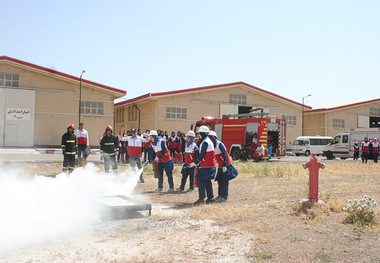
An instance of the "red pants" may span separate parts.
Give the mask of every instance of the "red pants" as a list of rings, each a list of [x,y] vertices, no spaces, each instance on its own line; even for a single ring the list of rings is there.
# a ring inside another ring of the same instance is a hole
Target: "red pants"
[[[264,158],[264,155],[260,153],[256,153],[255,157],[254,155],[254,160],[257,161],[259,161],[263,156]]]

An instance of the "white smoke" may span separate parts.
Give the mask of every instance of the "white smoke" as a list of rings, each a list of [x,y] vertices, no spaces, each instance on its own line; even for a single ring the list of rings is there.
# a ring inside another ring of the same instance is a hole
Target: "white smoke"
[[[54,178],[41,176],[26,176],[22,171],[0,169],[0,253],[26,246],[39,243],[81,230],[90,227],[92,223],[96,222],[104,216],[102,208],[94,202],[95,197],[106,195],[130,195],[136,186],[141,170],[124,172],[117,175],[100,173],[98,168],[92,164],[88,164],[86,168],[77,168],[69,176],[63,173],[58,175]]]

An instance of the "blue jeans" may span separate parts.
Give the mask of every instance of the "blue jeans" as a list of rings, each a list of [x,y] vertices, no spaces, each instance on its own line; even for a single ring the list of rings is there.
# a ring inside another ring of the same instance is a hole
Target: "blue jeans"
[[[199,200],[204,200],[206,197],[206,191],[207,193],[207,198],[209,199],[213,199],[214,195],[213,194],[212,181],[210,180],[198,180]]]
[[[229,186],[229,181],[227,176],[223,173],[222,172],[221,176],[217,182],[218,182],[218,195],[226,199],[228,198]]]
[[[85,144],[78,144],[78,158],[86,158],[86,153],[85,151],[87,147]]]
[[[367,163],[369,153],[367,152],[363,152],[362,155],[362,163],[365,163],[363,162]]]
[[[194,187],[194,172],[195,168],[194,167],[192,168],[184,167],[182,170],[182,176],[180,189],[184,190],[186,182],[188,177],[190,177],[189,181],[190,187],[188,188],[193,189]]]
[[[379,154],[380,153],[377,152],[373,153],[373,158],[375,163],[379,162],[378,161]]]
[[[174,165],[173,160],[170,160],[166,162],[158,162],[159,175],[158,182],[158,188],[163,188],[163,175],[164,169],[168,179],[169,187],[172,188],[174,188],[174,186],[172,172],[174,168]]]

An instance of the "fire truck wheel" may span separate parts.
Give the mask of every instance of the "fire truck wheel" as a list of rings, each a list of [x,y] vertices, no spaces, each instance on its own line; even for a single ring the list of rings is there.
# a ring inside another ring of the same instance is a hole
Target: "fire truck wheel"
[[[239,149],[237,148],[233,148],[231,152],[231,156],[233,160],[238,160],[239,158]]]
[[[333,157],[332,151],[331,153],[330,151],[326,153],[326,157],[329,161],[330,160],[334,159],[334,155]]]
[[[305,153],[305,156],[309,156],[310,155],[310,151],[307,150]]]

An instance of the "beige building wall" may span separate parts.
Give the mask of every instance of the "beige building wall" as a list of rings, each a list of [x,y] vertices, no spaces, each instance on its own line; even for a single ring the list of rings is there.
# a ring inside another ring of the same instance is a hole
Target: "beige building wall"
[[[301,135],[301,117],[302,107],[293,103],[284,101],[268,94],[262,94],[242,85],[238,85],[231,87],[206,90],[188,93],[179,93],[167,96],[151,97],[141,101],[137,101],[133,103],[141,110],[141,129],[160,129],[168,131],[169,135],[173,131],[178,131],[187,132],[193,123],[194,124],[204,116],[220,117],[220,109],[221,105],[233,105],[250,107],[255,108],[259,107],[267,109],[270,117],[277,118],[281,118],[285,115],[295,116],[296,120],[295,124],[287,126],[287,146],[289,147],[296,137]],[[167,107],[179,107],[187,109],[187,117],[185,120],[181,119],[174,119],[166,118],[166,111]],[[128,122],[126,117],[128,114],[128,108],[132,103],[115,107],[115,113],[122,108],[124,109],[124,122],[116,124],[117,128],[125,127],[127,130],[137,126],[137,122]],[[246,95],[246,105],[230,104],[229,99],[230,93]]]
[[[79,81],[74,80],[55,75],[54,73],[45,72],[31,68],[5,63],[0,63],[0,72],[19,74],[19,87],[13,87],[13,89],[35,90],[35,121],[34,146],[61,146],[61,136],[65,133],[69,123],[73,123],[76,131],[79,126]],[[81,122],[85,122],[85,129],[89,132],[90,146],[95,147],[99,147],[99,141],[107,125],[114,125],[114,100],[122,95],[118,96],[113,92],[82,82],[81,100],[89,102],[103,102],[103,115],[81,114]]]
[[[316,135],[316,134],[334,137],[336,134],[358,128],[358,122],[359,116],[367,117],[368,118],[371,116],[370,111],[371,108],[378,108],[380,112],[380,102],[376,102],[372,103],[367,103],[357,106],[349,106],[334,110],[327,110],[318,112],[314,112],[306,113],[305,116],[306,135]],[[334,120],[343,120],[344,124],[344,127],[334,127]]]

